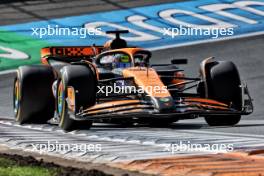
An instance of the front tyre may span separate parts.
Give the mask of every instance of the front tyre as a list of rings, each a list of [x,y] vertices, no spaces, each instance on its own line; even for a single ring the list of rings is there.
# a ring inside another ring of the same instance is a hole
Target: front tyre
[[[223,116],[219,116],[205,117],[205,119],[208,125],[213,126],[233,126],[237,124],[238,124],[241,119],[241,116],[239,115],[232,115],[234,116],[229,116],[227,117]]]
[[[242,94],[240,86],[241,84],[240,77],[237,69],[234,63],[229,61],[220,61],[211,63],[207,68],[207,74],[206,83],[208,87],[208,98],[212,99],[231,105],[231,108],[240,111],[242,106]],[[217,116],[206,116],[205,119],[209,126],[232,126],[238,124],[241,118],[241,115],[219,115]]]
[[[74,120],[72,116],[81,109],[85,109],[94,105],[96,101],[96,89],[97,81],[95,76],[91,69],[87,66],[83,65],[70,65],[62,68],[61,72],[62,74],[61,79],[58,84],[57,93],[57,113],[59,117],[59,126],[65,131],[71,131],[77,129],[88,129],[92,126],[92,121],[80,121]],[[75,110],[69,109],[67,100],[68,96],[68,90],[71,86],[75,92]]]

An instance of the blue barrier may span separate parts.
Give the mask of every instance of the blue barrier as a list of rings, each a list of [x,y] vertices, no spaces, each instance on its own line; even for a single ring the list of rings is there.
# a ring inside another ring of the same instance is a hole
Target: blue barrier
[[[171,46],[183,45],[198,42],[206,42],[217,39],[226,39],[248,35],[258,34],[264,32],[264,0],[247,1],[221,0],[199,0],[197,1],[189,1],[172,3],[134,8],[123,10],[117,10],[109,12],[104,12],[78,16],[55,19],[47,21],[41,21],[5,26],[0,27],[0,30],[14,31],[19,34],[34,37],[32,38],[39,39],[38,35],[32,35],[32,28],[47,28],[48,25],[54,28],[58,27],[63,28],[78,28],[98,26],[103,31],[117,29],[129,29],[133,33],[124,35],[128,40],[131,45],[139,46],[149,48],[165,48]],[[101,45],[111,37],[105,35],[95,36],[89,35],[82,39],[82,35],[72,36],[58,36],[53,35],[51,36],[45,35],[40,39],[55,45],[90,45],[94,43]],[[211,32],[209,35],[200,34],[196,35],[177,35],[173,36],[164,34],[173,34],[171,30],[181,27],[188,29],[189,25],[195,28],[204,28],[203,31],[207,28],[216,28],[220,26],[232,29],[231,35],[221,35],[216,38]]]

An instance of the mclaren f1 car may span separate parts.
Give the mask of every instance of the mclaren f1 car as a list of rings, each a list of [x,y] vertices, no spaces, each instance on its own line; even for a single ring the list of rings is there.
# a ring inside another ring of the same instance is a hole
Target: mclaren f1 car
[[[89,129],[93,122],[128,122],[147,123],[151,125],[167,125],[182,119],[191,119],[199,117],[204,117],[207,123],[212,126],[217,126],[221,125],[230,126],[237,124],[240,120],[242,115],[247,115],[253,112],[253,104],[246,84],[241,82],[237,68],[232,61],[218,61],[211,57],[202,61],[200,67],[200,75],[196,77],[186,77],[183,70],[177,66],[181,64],[187,64],[187,59],[173,59],[170,64],[150,65],[151,52],[141,48],[127,46],[126,42],[119,35],[129,31],[111,31],[107,33],[114,33],[116,38],[108,42],[104,46],[48,47],[41,49],[41,57],[42,65],[26,66],[19,67],[14,82],[14,94],[13,98],[15,118],[18,123],[45,123],[52,118],[57,118],[59,126],[66,131],[83,128]]]

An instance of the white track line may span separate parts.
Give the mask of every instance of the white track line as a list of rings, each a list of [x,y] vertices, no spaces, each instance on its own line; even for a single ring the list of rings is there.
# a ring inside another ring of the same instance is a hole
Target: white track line
[[[17,70],[14,69],[10,70],[0,71],[0,75],[5,75],[13,73],[17,72],[15,71]]]
[[[188,42],[180,44],[175,44],[163,46],[157,47],[147,48],[150,49],[151,51],[162,50],[172,48],[182,47],[185,46],[189,46],[201,44],[208,43],[212,43],[221,41],[225,41],[234,39],[238,39],[242,38],[251,37],[255,36],[262,35],[264,34],[264,31],[257,31],[259,32],[255,32],[244,34],[228,37],[223,38],[219,38],[206,40],[202,40],[190,42]]]
[[[254,134],[254,135],[242,133],[236,133],[220,132],[206,131],[198,130],[180,130],[188,133],[192,132],[193,133],[209,134],[221,135],[236,136],[255,138],[264,138],[264,135],[260,135]]]

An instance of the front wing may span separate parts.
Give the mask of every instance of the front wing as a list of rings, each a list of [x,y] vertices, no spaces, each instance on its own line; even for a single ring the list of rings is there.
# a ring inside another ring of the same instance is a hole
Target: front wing
[[[151,117],[155,118],[170,117],[174,117],[178,119],[182,119],[193,118],[200,116],[209,115],[245,115],[250,114],[253,110],[253,106],[251,101],[244,101],[242,110],[236,110],[232,108],[228,105],[214,100],[203,98],[189,98],[179,98],[175,100],[173,108],[160,111],[154,107],[152,103],[148,101],[138,100],[126,100],[112,101],[99,104],[87,109],[81,111],[72,116],[75,120],[96,120],[110,118],[120,118],[133,117],[140,118]]]

